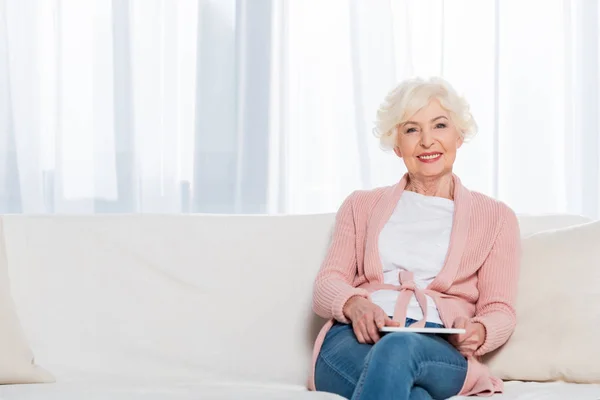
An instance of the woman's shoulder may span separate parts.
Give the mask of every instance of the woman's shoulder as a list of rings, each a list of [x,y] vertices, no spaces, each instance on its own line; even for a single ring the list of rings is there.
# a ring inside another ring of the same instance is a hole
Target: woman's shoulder
[[[337,214],[339,218],[352,219],[355,227],[359,230],[365,228],[368,220],[382,197],[391,190],[393,190],[393,186],[387,186],[370,189],[355,190],[348,196],[340,207]]]
[[[382,196],[390,190],[392,190],[394,186],[386,186],[370,189],[366,189],[356,190],[349,195],[346,199],[344,203],[350,203],[355,210],[369,210],[380,200]]]
[[[485,216],[496,222],[503,224],[507,223],[511,224],[518,223],[516,214],[513,209],[504,202],[479,192],[471,191],[472,204],[472,208],[476,210],[478,215]]]

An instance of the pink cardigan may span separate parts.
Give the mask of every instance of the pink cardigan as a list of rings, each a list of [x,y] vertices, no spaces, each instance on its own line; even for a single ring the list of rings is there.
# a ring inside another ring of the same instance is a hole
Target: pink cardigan
[[[504,204],[482,194],[470,191],[462,185],[458,177],[454,176],[455,187],[454,194],[455,210],[449,248],[445,263],[440,273],[424,291],[434,300],[445,326],[452,327],[456,317],[465,316],[483,324],[486,330],[485,342],[468,361],[468,372],[460,395],[489,395],[502,391],[503,385],[501,380],[490,375],[486,366],[478,361],[479,357],[503,345],[513,332],[516,322],[514,303],[516,295],[520,258],[520,236],[517,218],[512,210]],[[313,374],[309,381],[309,388],[314,390],[314,365],[325,336],[335,320],[349,324],[343,313],[343,306],[349,298],[356,295],[370,298],[368,288],[383,283],[383,270],[378,249],[378,236],[398,202],[407,182],[406,174],[397,185],[366,191],[356,191],[347,198],[338,211],[331,245],[314,283],[313,308],[318,315],[329,320],[318,335],[313,352]]]

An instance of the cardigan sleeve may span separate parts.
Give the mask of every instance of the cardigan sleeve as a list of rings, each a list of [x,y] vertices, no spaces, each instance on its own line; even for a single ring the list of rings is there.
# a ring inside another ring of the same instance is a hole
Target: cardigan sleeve
[[[358,272],[356,253],[356,230],[353,205],[357,192],[354,192],[344,201],[337,214],[331,243],[314,283],[313,296],[313,310],[320,316],[327,319],[333,318],[343,323],[349,323],[343,312],[343,308],[348,299],[354,296],[370,297],[366,289],[355,288],[352,284]]]
[[[517,218],[513,211],[506,207],[504,220],[490,253],[478,272],[478,282],[479,298],[476,304],[476,313],[472,321],[481,323],[485,328],[486,333],[484,342],[475,353],[476,356],[481,356],[494,350],[506,343],[514,330],[516,323],[516,315],[514,307],[517,291],[521,252],[520,243],[520,233]]]

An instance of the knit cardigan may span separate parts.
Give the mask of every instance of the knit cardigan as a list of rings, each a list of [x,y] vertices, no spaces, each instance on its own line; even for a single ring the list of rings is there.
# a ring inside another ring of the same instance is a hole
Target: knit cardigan
[[[515,328],[516,318],[514,307],[520,261],[520,236],[517,218],[512,210],[504,204],[480,193],[470,191],[462,185],[459,179],[454,175],[454,195],[455,209],[448,252],[442,270],[424,291],[435,302],[441,319],[446,327],[452,327],[457,317],[466,317],[485,326],[485,340],[473,356],[468,358],[468,371],[460,395],[490,395],[503,389],[502,380],[491,376],[486,366],[479,361],[479,357],[500,347],[507,341]],[[313,372],[309,380],[309,388],[314,390],[314,366],[326,333],[336,320],[342,323],[349,323],[343,312],[343,307],[349,298],[359,295],[370,300],[370,293],[364,286],[383,283],[383,270],[378,248],[378,237],[399,201],[408,179],[406,174],[397,185],[366,191],[356,191],[347,198],[338,211],[331,244],[314,283],[313,308],[318,315],[329,320],[321,330],[315,343],[313,354]]]

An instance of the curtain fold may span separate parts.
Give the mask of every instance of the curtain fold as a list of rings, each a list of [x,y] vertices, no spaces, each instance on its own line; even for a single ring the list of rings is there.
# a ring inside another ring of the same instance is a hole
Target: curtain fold
[[[306,213],[334,211],[349,192],[395,183],[405,171],[402,161],[389,152],[382,151],[371,133],[376,110],[387,91],[400,81],[411,76],[444,75],[470,102],[480,133],[459,151],[455,171],[468,187],[503,200],[520,213],[574,213],[600,218],[599,4],[576,0],[422,0],[329,0],[0,0],[0,212],[5,213]]]

